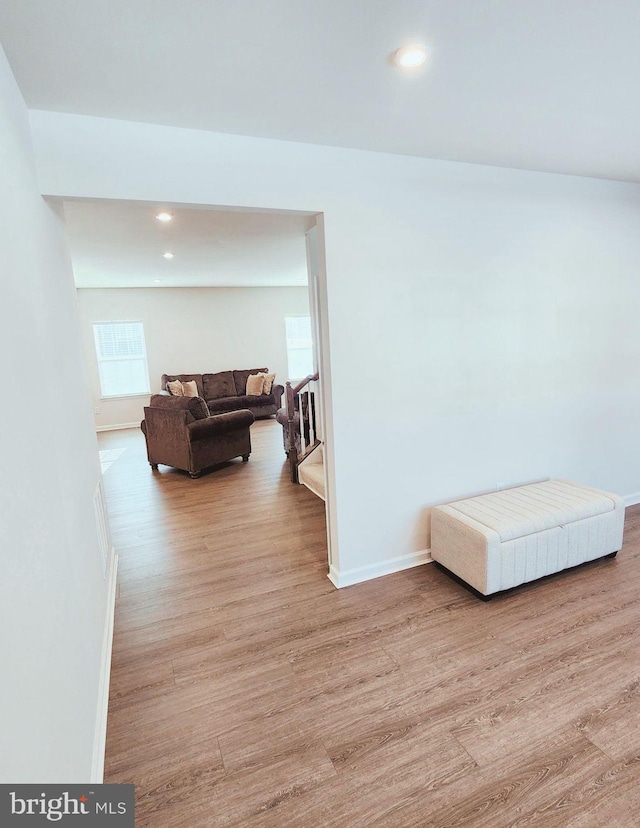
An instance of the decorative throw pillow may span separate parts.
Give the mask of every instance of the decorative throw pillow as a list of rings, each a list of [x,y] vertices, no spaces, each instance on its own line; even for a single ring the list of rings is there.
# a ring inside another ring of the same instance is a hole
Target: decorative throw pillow
[[[270,374],[266,373],[260,375],[264,377],[264,382],[262,392],[262,394],[271,394],[272,388],[275,378],[275,373]]]
[[[182,396],[184,395],[182,383],[178,380],[174,380],[176,381],[167,382],[166,387],[170,394],[174,396]]]
[[[193,381],[182,382],[183,395],[186,397],[198,397],[199,395],[196,380],[191,380]]]
[[[247,379],[246,390],[246,395],[253,396],[258,396],[262,394],[264,382],[264,374],[256,374],[254,375],[249,375]]]

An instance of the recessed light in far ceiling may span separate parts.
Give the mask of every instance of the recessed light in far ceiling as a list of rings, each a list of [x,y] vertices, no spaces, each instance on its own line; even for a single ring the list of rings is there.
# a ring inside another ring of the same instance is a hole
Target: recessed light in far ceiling
[[[162,222],[168,222],[172,220],[173,216],[173,215],[167,212],[161,212],[155,215],[156,219]]]
[[[171,252],[166,252],[162,254],[165,259],[172,259],[174,258],[174,254]]]
[[[162,279],[161,279],[157,278],[159,279],[154,279],[155,284],[162,283]]]
[[[394,55],[394,60],[395,64],[403,68],[415,68],[425,63],[427,56],[426,46],[420,44],[411,44],[397,50]]]

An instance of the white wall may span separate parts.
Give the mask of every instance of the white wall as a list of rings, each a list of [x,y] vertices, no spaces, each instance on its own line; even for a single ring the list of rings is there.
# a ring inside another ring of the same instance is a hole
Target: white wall
[[[0,782],[87,782],[91,779],[107,589],[100,562],[91,498],[101,477],[79,332],[74,286],[62,220],[40,196],[32,158],[27,112],[3,53],[0,48],[0,182],[0,244],[2,256],[0,349],[6,385],[1,417],[0,526],[1,563],[0,600]]]
[[[43,192],[62,196],[103,197],[324,211],[326,244],[326,322],[330,339],[333,410],[329,465],[336,508],[332,512],[335,564],[345,581],[402,565],[401,559],[429,546],[427,509],[436,502],[540,477],[562,476],[634,497],[640,490],[640,328],[636,320],[640,297],[640,187],[628,184],[493,168],[41,112],[31,115]]]
[[[134,320],[143,321],[152,394],[160,390],[160,381],[162,373],[213,373],[226,370],[265,367],[276,373],[276,382],[283,385],[287,379],[287,362],[285,316],[305,315],[310,312],[307,286],[272,288],[156,288],[122,289],[79,289],[78,296],[85,351],[89,368],[93,408],[100,407],[100,413],[94,416],[98,427],[138,422],[145,416],[143,410],[150,396],[104,400],[100,399],[100,386],[92,329],[92,322]]]

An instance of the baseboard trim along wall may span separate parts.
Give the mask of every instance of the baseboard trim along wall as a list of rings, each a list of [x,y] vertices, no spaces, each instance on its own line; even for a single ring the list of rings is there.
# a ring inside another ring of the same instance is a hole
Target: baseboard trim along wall
[[[432,560],[429,549],[390,559],[374,564],[341,572],[331,565],[328,577],[338,589],[397,572],[431,562]]]
[[[138,422],[118,424],[114,425],[102,426],[96,426],[96,432],[111,431],[116,430],[120,430],[132,428],[136,428],[140,426],[139,420]]]
[[[331,565],[328,575],[329,580],[338,588],[342,588],[413,567],[432,562],[430,548],[413,553],[363,567],[340,572],[335,566]],[[626,507],[640,504],[640,492],[624,495],[623,500]]]
[[[91,782],[99,784],[103,782],[106,744],[110,676],[115,608],[118,561],[118,556],[113,548],[108,574],[107,603],[102,649],[101,665],[94,742]]]
[[[636,492],[622,497],[626,507],[635,505],[640,504],[640,492]]]

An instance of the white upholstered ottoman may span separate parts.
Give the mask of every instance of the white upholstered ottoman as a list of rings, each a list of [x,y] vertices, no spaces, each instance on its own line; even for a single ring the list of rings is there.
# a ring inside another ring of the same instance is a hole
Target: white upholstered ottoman
[[[471,498],[436,507],[432,510],[431,539],[432,558],[484,597],[601,557],[615,555],[622,545],[624,518],[624,503],[619,496],[563,480],[550,480]]]

